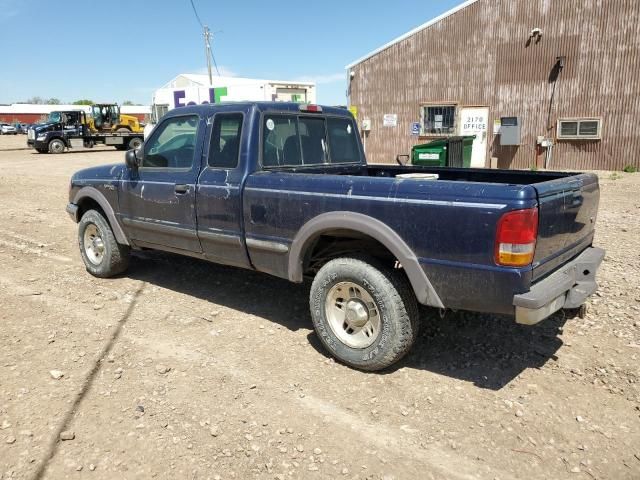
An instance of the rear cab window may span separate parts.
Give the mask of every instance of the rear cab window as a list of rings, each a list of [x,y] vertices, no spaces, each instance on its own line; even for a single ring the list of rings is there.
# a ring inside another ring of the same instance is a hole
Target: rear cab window
[[[262,164],[264,168],[289,167],[295,166],[340,164],[361,162],[357,133],[352,119],[343,117],[268,113],[263,116],[262,133]]]

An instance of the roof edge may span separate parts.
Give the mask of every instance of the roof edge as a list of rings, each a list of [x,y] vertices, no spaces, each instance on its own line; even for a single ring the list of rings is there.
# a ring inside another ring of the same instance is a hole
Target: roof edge
[[[352,68],[353,66],[357,65],[381,52],[398,43],[431,26],[463,9],[472,4],[477,2],[479,0],[467,0],[459,5],[458,5],[438,16],[421,25],[398,37],[383,45],[344,67],[346,69]]]
[[[235,80],[259,82],[274,84],[292,84],[304,86],[316,87],[316,82],[312,81],[284,80],[278,80],[260,79],[236,76],[213,75],[212,79],[223,79],[226,81],[232,82]],[[205,87],[209,85],[206,74],[180,73],[160,87],[159,89],[164,89],[175,88],[170,86],[171,83],[175,81],[179,77],[183,77],[190,81],[195,82],[195,79],[188,77],[197,77],[199,76],[204,77],[205,82],[200,85]]]

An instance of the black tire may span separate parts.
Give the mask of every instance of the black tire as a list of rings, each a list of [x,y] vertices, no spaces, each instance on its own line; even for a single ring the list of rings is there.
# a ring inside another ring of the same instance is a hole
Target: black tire
[[[116,130],[116,133],[127,134],[131,133],[130,129],[126,127],[121,127]],[[117,145],[114,147],[118,150],[123,151],[127,150],[127,144],[123,144],[121,145]]]
[[[354,368],[369,371],[380,370],[390,366],[402,358],[411,348],[418,334],[419,318],[418,306],[412,287],[401,271],[380,265],[374,260],[347,257],[331,260],[318,271],[311,286],[310,299],[311,315],[315,330],[324,346],[338,360]],[[372,344],[362,348],[355,348],[347,344],[336,335],[327,316],[327,299],[331,292],[345,283],[355,284],[373,299],[381,323]]]
[[[66,146],[63,140],[59,139],[60,138],[55,138],[50,141],[48,145],[48,152],[54,154],[64,153]]]
[[[102,214],[95,210],[89,210],[83,214],[78,226],[78,239],[81,255],[88,272],[97,277],[102,278],[107,278],[122,273],[128,268],[130,255],[130,250],[128,246],[119,244],[116,240],[111,228],[109,224]],[[85,247],[85,233],[89,228],[93,228],[97,229],[99,236],[103,246],[103,250],[101,258],[93,257],[93,260],[88,257],[90,255]]]
[[[134,149],[134,150],[141,147],[143,143],[142,139],[138,137],[131,138],[128,144],[128,149]]]
[[[44,154],[48,153],[48,149],[44,148],[36,148],[36,151],[39,153]]]

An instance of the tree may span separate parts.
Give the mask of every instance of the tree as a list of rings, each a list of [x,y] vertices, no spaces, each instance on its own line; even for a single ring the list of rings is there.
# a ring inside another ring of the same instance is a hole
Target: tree
[[[47,101],[43,98],[38,96],[34,96],[26,100],[25,103],[30,104],[45,104],[46,102]]]
[[[47,99],[42,97],[36,96],[29,98],[23,103],[32,104],[37,104],[41,105],[44,104],[53,105],[57,105],[62,104],[60,100],[56,98],[51,98]]]
[[[136,105],[132,102],[133,101],[127,100],[122,103],[123,106],[131,106]]]
[[[77,100],[72,103],[74,105],[91,105],[95,103],[91,100],[87,99],[79,99],[81,100]]]

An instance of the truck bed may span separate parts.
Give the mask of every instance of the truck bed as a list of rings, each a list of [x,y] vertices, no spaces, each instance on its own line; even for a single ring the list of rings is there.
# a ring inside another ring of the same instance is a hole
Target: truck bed
[[[395,177],[402,174],[419,173],[433,173],[439,175],[439,180],[448,181],[457,181],[487,183],[498,183],[516,185],[531,185],[572,176],[577,174],[571,172],[527,171],[502,170],[494,169],[489,170],[485,169],[431,167],[413,166],[380,165],[354,166],[347,165],[341,166],[332,166],[320,165],[316,166],[286,167],[278,168],[277,171],[285,171],[295,173],[310,173],[381,177]]]
[[[252,219],[252,209],[263,208],[276,214],[268,226],[252,220],[247,226],[246,236],[289,243],[304,222],[329,210],[361,213],[382,221],[401,234],[404,240],[415,253],[436,288],[444,293],[447,306],[470,310],[496,312],[496,305],[508,306],[512,301],[501,296],[527,291],[532,285],[584,251],[592,243],[599,191],[595,174],[576,174],[565,172],[537,172],[378,165],[325,165],[273,169],[249,175],[246,185],[245,212]],[[535,207],[539,208],[538,236],[533,264],[523,268],[497,266],[494,260],[495,234],[498,220],[504,212]],[[273,267],[272,260],[264,258],[262,252],[250,252],[252,260],[260,269],[280,275]],[[402,173],[437,173],[438,180],[396,178]],[[451,288],[452,284],[468,285],[462,289]],[[504,313],[513,313],[510,306]]]

